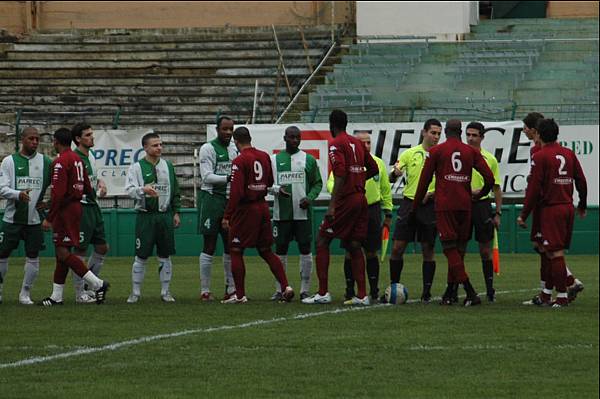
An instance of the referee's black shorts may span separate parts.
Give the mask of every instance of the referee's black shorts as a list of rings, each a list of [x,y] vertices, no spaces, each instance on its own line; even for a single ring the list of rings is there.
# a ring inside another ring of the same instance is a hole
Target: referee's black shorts
[[[403,198],[399,205],[397,213],[397,218],[393,235],[393,239],[402,241],[411,242],[415,241],[420,242],[425,242],[434,245],[437,234],[434,204],[433,198],[425,204],[418,207],[416,213],[416,224],[410,224],[408,218],[413,206],[413,201],[407,198]]]
[[[491,205],[491,199],[486,199],[472,203],[472,225],[471,238],[474,229],[475,236],[475,240],[480,243],[486,243],[493,240],[494,228],[493,219],[495,215]]]

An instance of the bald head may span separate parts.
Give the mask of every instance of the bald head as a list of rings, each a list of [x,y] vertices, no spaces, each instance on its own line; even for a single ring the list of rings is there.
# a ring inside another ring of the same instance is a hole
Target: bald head
[[[460,137],[462,132],[462,123],[461,121],[456,119],[451,119],[453,120],[448,120],[446,123],[445,129],[445,133],[447,137]]]
[[[26,127],[21,133],[21,138],[23,138],[32,134],[39,135],[39,134],[38,130],[34,127]]]

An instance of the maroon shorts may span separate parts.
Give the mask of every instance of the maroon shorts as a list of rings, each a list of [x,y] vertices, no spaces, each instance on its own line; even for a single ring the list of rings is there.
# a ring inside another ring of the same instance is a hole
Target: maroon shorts
[[[558,205],[548,206],[540,209],[540,226],[542,236],[540,242],[546,251],[556,251],[569,248],[572,235],[574,220],[574,208],[572,204],[560,204]]]
[[[320,235],[330,238],[338,238],[344,241],[358,241],[362,242],[366,239],[368,228],[368,207],[366,198],[364,193],[356,193],[343,198],[336,206],[334,212],[334,217],[332,221],[324,219],[320,227]]]
[[[541,208],[539,207],[535,207],[537,208],[534,208],[531,214],[532,219],[530,238],[532,242],[541,242],[541,229],[540,218]]]
[[[245,204],[240,204],[233,214],[230,221],[229,238],[229,242],[230,246],[240,248],[261,248],[270,247],[273,243],[273,238],[268,204],[264,201]]]
[[[436,211],[436,224],[439,236],[441,241],[461,241],[465,242],[469,241],[471,233],[471,211]]]
[[[56,216],[52,224],[53,234],[53,241],[55,246],[68,247],[78,247],[80,238],[80,227],[82,211],[81,203],[79,201],[75,202],[72,202],[63,207]]]

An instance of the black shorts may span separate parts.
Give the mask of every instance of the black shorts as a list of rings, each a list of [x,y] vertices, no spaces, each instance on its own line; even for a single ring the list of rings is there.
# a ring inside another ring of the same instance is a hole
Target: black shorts
[[[362,243],[363,248],[368,252],[374,252],[378,251],[381,247],[381,232],[382,226],[381,211],[381,207],[379,202],[368,206],[368,224],[367,237]]]
[[[495,215],[491,205],[491,200],[487,199],[472,203],[472,211],[471,215],[473,228],[471,232],[471,238],[473,229],[475,233],[475,240],[480,243],[485,243],[493,241],[494,229],[493,219]]]
[[[397,212],[397,218],[393,236],[393,240],[397,240],[409,242],[417,241],[418,242],[425,242],[434,245],[437,234],[434,205],[433,199],[431,199],[425,204],[417,208],[416,215],[416,224],[412,225],[408,222],[408,217],[412,209],[413,201],[407,198],[403,198],[400,203]]]

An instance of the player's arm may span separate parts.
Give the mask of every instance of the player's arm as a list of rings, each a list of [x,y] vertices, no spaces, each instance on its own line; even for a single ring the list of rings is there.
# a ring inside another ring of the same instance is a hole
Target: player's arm
[[[244,194],[245,178],[244,164],[238,156],[232,163],[232,172],[231,179],[230,196],[224,214],[222,221],[222,226],[225,230],[229,228],[229,221],[234,211],[238,206]]]
[[[406,157],[407,152],[405,150],[398,158],[397,162],[394,165],[389,175],[389,179],[391,183],[395,183],[398,177],[402,176],[403,175],[406,168],[407,162],[407,155]]]
[[[0,168],[0,197],[11,200],[20,200],[21,191],[13,189],[13,182],[15,181],[13,168],[9,167],[10,157],[6,157],[2,162]]]
[[[377,163],[368,151],[363,142],[363,147],[365,154],[366,180],[371,178],[375,176],[380,173],[379,167]]]
[[[141,171],[139,163],[134,163],[129,167],[126,179],[126,183],[125,190],[129,197],[136,200],[142,200],[145,194],[144,189],[143,181],[141,175]]]
[[[385,217],[383,223],[390,228],[391,224],[393,203],[392,200],[391,184],[384,165],[383,163],[379,165],[380,167],[380,184],[381,204],[381,208],[383,209]]]
[[[307,168],[308,173],[307,178],[308,188],[306,197],[301,199],[299,205],[302,209],[306,209],[318,196],[322,189],[323,184],[319,168],[317,164],[315,159],[311,156],[307,154]]]
[[[50,209],[46,218],[48,222],[52,223],[56,217],[63,203],[63,200],[68,190],[68,173],[65,166],[58,162],[53,165],[54,167],[52,172],[51,187],[51,204]]]
[[[493,220],[496,228],[499,228],[501,222],[502,206],[502,198],[501,181],[499,171],[499,167],[498,163],[495,158],[490,168],[493,174],[494,178],[494,184],[492,190],[493,190],[496,207],[494,218]]]
[[[517,218],[517,222],[521,227],[526,228],[525,222],[528,216],[538,203],[543,182],[543,172],[544,168],[543,161],[543,157],[536,154],[532,157],[532,161],[530,175],[526,191],[525,201],[519,217]]]
[[[331,199],[325,216],[331,218],[334,216],[335,204],[340,191],[344,184],[346,179],[347,169],[345,158],[341,150],[331,144],[328,156],[329,156],[329,160],[332,166],[332,172],[334,176],[334,183],[331,194]]]
[[[574,168],[573,175],[575,182],[575,187],[578,193],[579,198],[579,202],[577,206],[577,211],[579,215],[583,218],[586,214],[587,202],[587,182],[582,168],[575,154],[573,152]]]
[[[216,153],[212,145],[207,143],[201,147],[199,154],[200,164],[199,162],[200,175],[203,182],[214,185],[225,185],[228,183],[230,176],[218,175],[214,173],[216,162]]]
[[[173,220],[175,228],[179,227],[180,223],[181,194],[179,185],[175,171],[174,167],[170,162],[168,163],[170,175],[170,179],[172,182],[171,205],[173,212]]]
[[[430,156],[426,158],[419,180],[418,186],[415,195],[413,203],[413,210],[414,212],[421,203],[422,203],[434,174],[435,168],[435,154],[430,152]]]

